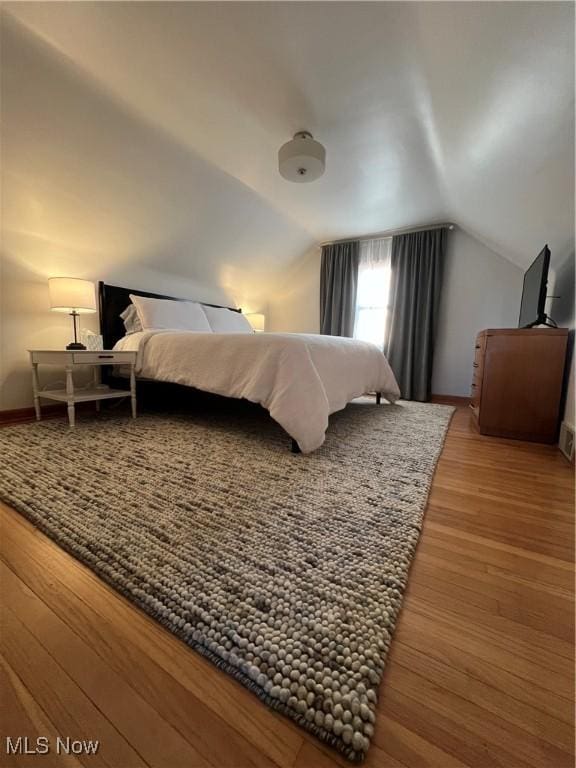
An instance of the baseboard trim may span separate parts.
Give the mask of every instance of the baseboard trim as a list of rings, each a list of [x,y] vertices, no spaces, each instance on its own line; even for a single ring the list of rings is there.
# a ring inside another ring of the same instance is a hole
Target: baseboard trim
[[[0,411],[0,425],[4,425],[31,421],[35,421],[35,411],[34,407],[24,408]],[[42,417],[49,418],[66,413],[66,406],[61,404],[47,405],[42,407]]]
[[[35,412],[34,407],[24,408],[0,411],[0,426],[19,423],[29,422],[35,420]],[[452,405],[458,407],[467,407],[470,403],[470,398],[461,396],[434,394],[430,397],[432,403]],[[62,404],[42,405],[42,418],[54,418],[66,415],[66,406]],[[89,404],[80,404],[85,407]],[[78,408],[79,404],[75,406]]]
[[[24,408],[0,411],[0,427],[8,425],[36,421],[35,411],[34,407]],[[41,409],[42,419],[61,417],[67,417],[67,408],[65,404],[57,403],[56,404],[42,405]],[[82,413],[94,406],[94,404],[89,402],[87,403],[76,403],[75,407],[76,411]]]
[[[448,395],[436,394],[431,395],[431,403],[452,405],[458,407],[468,407],[471,401],[469,397]]]

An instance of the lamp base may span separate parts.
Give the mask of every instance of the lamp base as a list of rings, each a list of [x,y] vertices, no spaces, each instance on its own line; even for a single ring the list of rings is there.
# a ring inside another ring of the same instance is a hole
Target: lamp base
[[[66,348],[68,350],[86,350],[86,346],[80,343],[76,342],[71,342],[73,343],[68,344]]]

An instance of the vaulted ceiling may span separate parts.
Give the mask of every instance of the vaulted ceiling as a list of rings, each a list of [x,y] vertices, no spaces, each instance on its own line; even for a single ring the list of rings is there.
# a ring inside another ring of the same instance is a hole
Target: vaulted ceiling
[[[23,206],[35,228],[39,228],[39,209],[58,205],[55,227],[85,244],[87,228],[95,234],[89,248],[100,250],[103,225],[117,248],[125,242],[152,260],[169,249],[173,262],[184,266],[192,250],[210,261],[225,253],[232,266],[246,260],[256,267],[287,263],[317,241],[445,220],[453,221],[520,266],[528,265],[544,242],[564,257],[574,246],[574,7],[572,3],[534,2],[335,3],[31,2],[5,4],[5,28],[19,39],[4,54],[12,74],[7,83],[8,135],[18,161],[5,158],[19,192],[11,214],[21,228]],[[327,173],[313,184],[298,185],[282,180],[277,171],[276,150],[299,129],[308,129],[327,147]],[[58,160],[63,167],[58,191],[45,185],[49,172],[48,143],[64,137]],[[21,51],[24,40],[41,39],[42,56],[54,61],[51,75]],[[123,111],[125,125],[107,128],[105,119],[111,108]],[[86,174],[77,155],[79,150],[96,158],[93,172]],[[52,86],[57,77],[65,78],[76,96],[66,97]],[[79,96],[82,86],[97,94],[89,102]],[[35,129],[40,132],[28,151],[23,146]],[[79,138],[78,120],[83,124],[82,142],[66,152]],[[52,77],[48,93],[41,80]],[[143,242],[133,243],[137,231]]]

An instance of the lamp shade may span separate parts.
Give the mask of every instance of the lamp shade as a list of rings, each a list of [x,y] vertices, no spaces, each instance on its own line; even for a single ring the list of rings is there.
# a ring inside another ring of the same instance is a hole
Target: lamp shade
[[[250,324],[254,330],[260,332],[265,330],[265,315],[260,313],[248,313],[246,316]]]
[[[48,279],[49,287],[50,303],[52,311],[69,312],[74,311],[78,313],[92,313],[96,311],[96,303],[94,285],[91,281],[73,278],[58,277]]]

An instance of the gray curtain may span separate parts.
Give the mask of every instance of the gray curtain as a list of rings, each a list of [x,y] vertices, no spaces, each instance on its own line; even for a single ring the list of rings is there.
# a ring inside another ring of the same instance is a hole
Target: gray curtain
[[[322,248],[322,255],[320,281],[320,330],[321,334],[353,337],[357,290],[359,254],[359,240],[328,245]]]
[[[384,350],[397,379],[403,398],[411,400],[426,401],[430,399],[433,356],[447,234],[445,228],[411,233],[393,237],[392,244],[391,263],[390,311]]]

